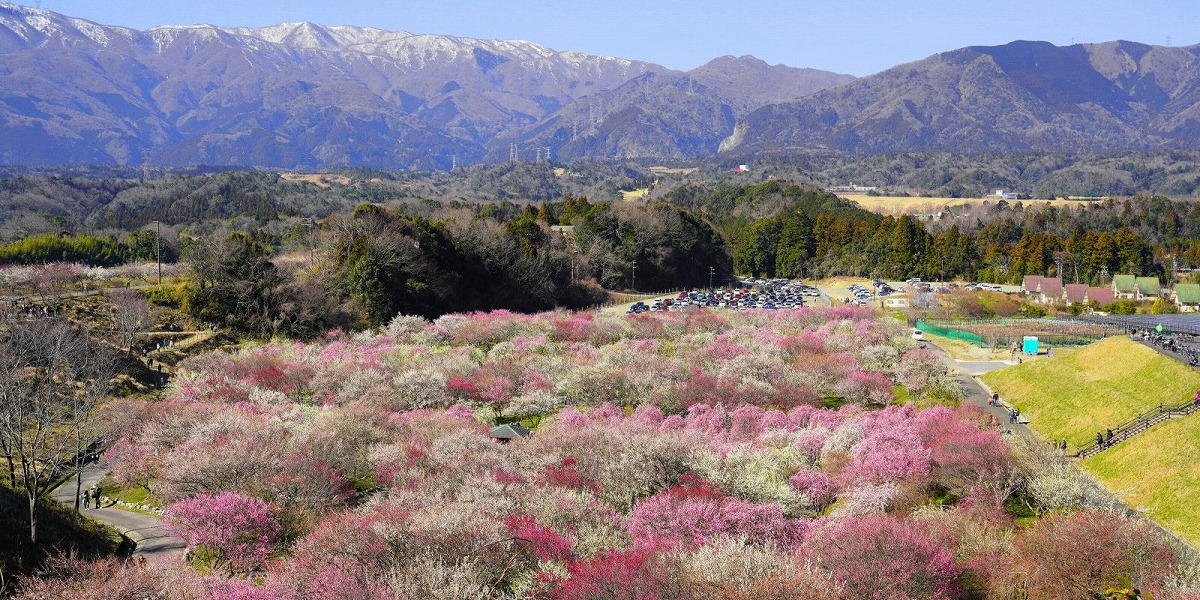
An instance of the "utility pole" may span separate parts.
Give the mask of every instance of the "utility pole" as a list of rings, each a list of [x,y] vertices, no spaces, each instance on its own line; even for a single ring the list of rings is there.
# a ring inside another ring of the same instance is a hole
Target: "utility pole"
[[[715,267],[711,266],[710,267],[710,278],[709,285],[708,287],[710,292],[712,291],[713,287],[713,278],[715,274]]]
[[[636,280],[636,273],[637,265],[635,261],[632,266],[632,280],[631,287],[633,291],[637,291]]]
[[[158,285],[161,285],[162,281],[161,256],[161,221],[156,220],[152,222],[156,225],[156,252],[157,274]]]

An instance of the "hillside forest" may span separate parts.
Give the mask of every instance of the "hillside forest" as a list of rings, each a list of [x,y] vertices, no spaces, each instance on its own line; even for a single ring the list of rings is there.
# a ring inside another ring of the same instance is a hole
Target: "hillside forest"
[[[27,234],[0,245],[0,262],[23,265],[63,262],[109,267],[135,261],[186,259],[197,276],[159,299],[188,311],[197,319],[263,337],[283,333],[306,339],[330,328],[382,324],[398,313],[436,317],[445,313],[500,308],[524,311],[585,307],[602,302],[606,290],[655,290],[725,284],[737,276],[816,278],[841,275],[1019,283],[1024,275],[1062,275],[1065,282],[1108,283],[1115,274],[1155,275],[1167,281],[1200,265],[1200,204],[1145,195],[1061,207],[1004,201],[957,208],[926,217],[877,215],[808,184],[776,180],[746,185],[722,180],[678,184],[642,202],[596,201],[570,194],[542,202],[475,202],[411,197],[402,182],[337,185],[287,181],[275,173],[223,172],[172,176],[148,180],[26,174],[0,180],[14,207],[23,199],[60,196],[60,203],[35,214],[26,208],[13,213],[3,226],[10,232]]]

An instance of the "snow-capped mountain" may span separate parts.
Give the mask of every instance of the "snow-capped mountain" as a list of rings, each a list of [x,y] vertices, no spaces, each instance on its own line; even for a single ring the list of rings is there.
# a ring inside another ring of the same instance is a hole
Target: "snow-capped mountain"
[[[143,31],[103,25],[46,11],[0,2],[0,164],[204,164],[306,168],[341,165],[393,168],[447,168],[454,156],[462,164],[481,159],[490,151],[504,153],[511,143],[549,145],[538,135],[550,120],[584,133],[631,109],[655,111],[671,109],[647,95],[616,92],[632,82],[644,91],[646,78],[670,87],[682,74],[651,63],[554,50],[532,42],[486,40],[355,27],[291,23],[256,29],[204,26],[162,26]],[[733,129],[732,119],[779,98],[779,90],[811,91],[853,78],[822,72],[754,64],[761,99],[740,77],[705,72],[694,76],[709,96],[699,113],[669,121],[687,121],[682,134],[666,126],[638,148],[676,148],[670,154],[707,154]],[[572,143],[571,139],[553,141],[555,158],[599,158],[640,152],[632,147],[613,153],[610,147],[623,145],[619,135],[609,143]]]

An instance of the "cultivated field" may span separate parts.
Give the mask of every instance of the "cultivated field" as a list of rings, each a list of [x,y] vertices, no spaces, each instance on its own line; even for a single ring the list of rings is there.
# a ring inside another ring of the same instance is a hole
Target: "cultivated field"
[[[1031,420],[1030,426],[1047,439],[1066,439],[1071,450],[1092,440],[1097,433],[1131,419],[1160,404],[1178,404],[1188,399],[1200,386],[1200,374],[1175,360],[1123,337],[1112,337],[1075,350],[1059,349],[1051,359],[1027,363],[986,374],[981,378]]]
[[[910,197],[880,196],[873,196],[861,194],[837,194],[841,198],[855,202],[867,210],[883,214],[933,214],[950,207],[978,204],[985,202],[996,203],[998,199],[968,198]],[[1027,204],[1051,204],[1057,206],[1078,205],[1082,201],[1024,199],[1018,201]],[[1008,203],[1019,202],[1010,199]]]
[[[622,190],[620,192],[624,201],[631,201],[638,200],[646,196],[650,190],[649,188],[642,188],[630,191]]]

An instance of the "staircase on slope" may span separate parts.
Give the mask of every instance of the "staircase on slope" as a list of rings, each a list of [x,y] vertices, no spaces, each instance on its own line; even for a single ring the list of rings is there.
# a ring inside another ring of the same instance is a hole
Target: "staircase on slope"
[[[1111,429],[1113,434],[1111,439],[1107,439],[1101,444],[1094,440],[1080,447],[1075,455],[1079,458],[1085,458],[1101,452],[1150,428],[1169,419],[1188,415],[1200,409],[1200,401],[1189,401],[1176,406],[1165,406],[1161,405]]]

